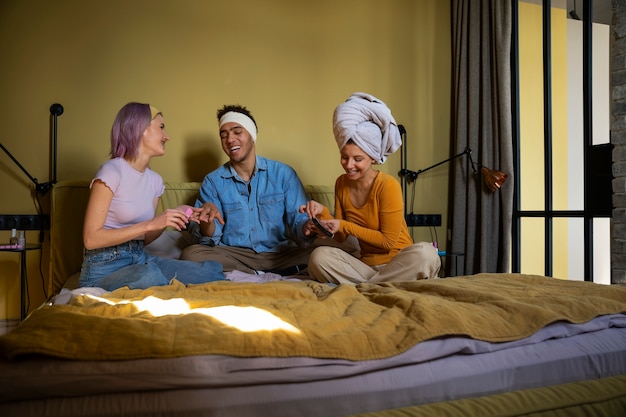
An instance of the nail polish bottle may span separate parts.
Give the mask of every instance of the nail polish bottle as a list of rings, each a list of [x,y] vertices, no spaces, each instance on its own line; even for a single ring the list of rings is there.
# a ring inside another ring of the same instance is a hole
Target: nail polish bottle
[[[12,229],[11,232],[11,237],[9,243],[12,247],[13,246],[17,247],[18,242],[16,232],[17,232],[16,229]]]
[[[20,230],[19,232],[18,230],[17,241],[17,247],[20,248],[24,248],[26,244],[25,239],[25,232],[24,230]]]

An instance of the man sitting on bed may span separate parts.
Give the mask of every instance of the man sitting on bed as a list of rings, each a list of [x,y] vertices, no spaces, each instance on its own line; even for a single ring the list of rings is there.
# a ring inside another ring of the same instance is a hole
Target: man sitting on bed
[[[190,235],[195,243],[182,251],[181,259],[198,261],[213,260],[222,263],[224,272],[237,270],[249,273],[272,272],[284,275],[292,275],[305,268],[312,250],[296,243],[311,241],[315,235],[314,228],[306,213],[299,213],[299,207],[307,202],[308,198],[303,186],[295,171],[288,165],[256,155],[255,144],[257,137],[257,126],[252,114],[244,107],[237,105],[227,105],[217,111],[222,148],[230,160],[206,176],[203,181],[195,207],[202,207],[199,224],[191,223],[189,227]]]

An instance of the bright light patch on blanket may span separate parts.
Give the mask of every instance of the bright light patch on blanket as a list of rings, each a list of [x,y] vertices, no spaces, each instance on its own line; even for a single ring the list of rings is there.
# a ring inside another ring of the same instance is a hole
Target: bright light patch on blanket
[[[126,301],[134,305],[140,311],[146,311],[155,317],[159,317],[169,315],[177,315],[188,314],[191,310],[188,304],[185,300],[180,298],[164,300],[153,296],[149,296],[141,300]],[[127,303],[125,302],[120,302],[120,304]]]
[[[200,314],[213,318],[229,326],[244,332],[268,331],[281,330],[299,334],[300,330],[271,313],[260,308],[249,306],[244,307],[234,306],[223,306],[203,308],[191,308],[183,298],[161,299],[152,295],[140,300],[121,300],[116,303],[110,300],[95,296],[89,295],[88,297],[104,302],[110,305],[121,304],[132,304],[141,312],[147,312],[156,317],[171,315]]]
[[[224,306],[218,307],[193,309],[191,312],[204,314],[222,322],[227,325],[234,327],[244,332],[252,332],[264,330],[283,330],[298,334],[301,331],[271,313],[259,308],[254,307]]]

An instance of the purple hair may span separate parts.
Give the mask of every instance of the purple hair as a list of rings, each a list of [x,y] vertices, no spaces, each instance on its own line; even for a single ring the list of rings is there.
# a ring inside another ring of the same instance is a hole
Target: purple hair
[[[111,158],[120,157],[126,157],[133,159],[138,156],[138,151],[141,138],[145,130],[151,124],[151,112],[149,104],[134,102],[130,102],[120,109],[114,121],[111,131],[111,147],[110,154]]]

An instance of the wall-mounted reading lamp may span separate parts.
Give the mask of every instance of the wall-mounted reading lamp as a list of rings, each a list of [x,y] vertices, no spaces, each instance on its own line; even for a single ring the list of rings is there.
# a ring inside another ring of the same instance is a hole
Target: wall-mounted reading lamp
[[[467,155],[473,171],[473,175],[479,175],[478,166],[482,175],[483,182],[488,189],[493,192],[497,191],[500,188],[507,178],[507,174],[500,171],[490,169],[474,162],[471,155],[472,151],[469,147],[466,147],[464,151],[454,156],[423,169],[417,171],[413,171],[403,168],[398,175],[407,177],[407,181],[412,182],[416,180],[420,174],[464,155]]]
[[[53,186],[57,181],[56,171],[57,163],[57,117],[63,114],[63,105],[55,103],[50,106],[50,112],[53,120],[52,171],[52,179],[47,182],[41,183],[27,171],[24,167],[8,150],[5,146],[0,143],[0,147],[34,184],[36,201],[39,203],[39,196],[44,195],[51,190]],[[23,230],[40,230],[40,242],[43,242],[43,230],[50,228],[50,224],[49,215],[40,214],[36,215],[4,214],[0,214],[0,230],[20,229]],[[41,212],[41,206],[36,211]]]
[[[500,188],[507,178],[507,174],[500,171],[490,169],[474,162],[472,156],[472,150],[468,147],[462,152],[428,167],[417,171],[411,171],[406,168],[406,130],[402,125],[398,125],[402,139],[402,146],[401,169],[398,174],[403,180],[403,186],[405,209],[405,216],[408,215],[407,210],[407,183],[416,181],[419,175],[425,172],[462,156],[467,156],[472,168],[473,176],[482,175],[483,184],[492,192],[496,192]]]
[[[43,195],[47,193],[57,181],[56,172],[57,148],[57,117],[63,114],[64,110],[62,104],[55,103],[50,106],[50,112],[53,117],[53,156],[52,160],[53,166],[52,175],[52,179],[47,182],[41,183],[27,171],[24,167],[8,150],[1,142],[0,147],[34,184],[36,192]]]

